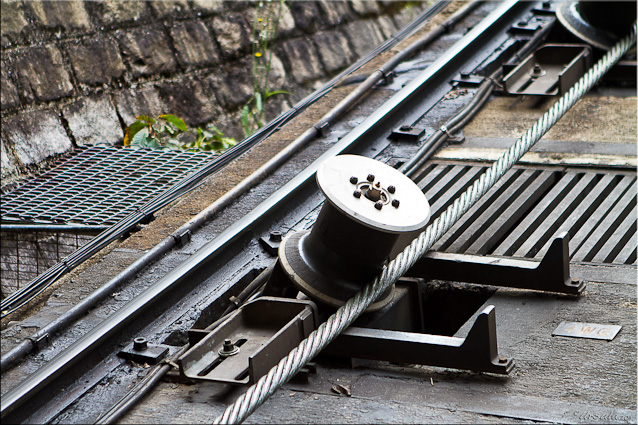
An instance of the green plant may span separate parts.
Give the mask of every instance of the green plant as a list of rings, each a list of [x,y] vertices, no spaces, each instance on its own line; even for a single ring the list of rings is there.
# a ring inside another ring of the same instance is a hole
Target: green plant
[[[191,141],[183,140],[189,130],[184,121],[173,114],[164,114],[155,119],[144,115],[136,116],[137,120],[125,129],[124,145],[127,146],[156,149],[191,150],[216,151],[222,151],[237,144],[235,139],[224,136],[215,126],[211,125],[204,129],[197,127],[197,137]]]
[[[278,4],[274,7],[271,1],[259,2],[252,28],[252,61],[253,95],[242,109],[242,124],[246,137],[264,125],[266,103],[274,96],[284,94],[291,94],[285,90],[278,90],[270,91],[268,85],[272,62],[272,51],[269,47],[269,43],[276,35],[281,17],[284,10],[285,0],[279,0]]]

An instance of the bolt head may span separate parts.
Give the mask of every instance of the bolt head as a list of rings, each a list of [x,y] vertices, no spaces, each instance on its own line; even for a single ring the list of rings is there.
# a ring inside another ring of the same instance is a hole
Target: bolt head
[[[383,206],[383,203],[381,201],[377,201],[374,205],[374,206],[377,210],[381,210]]]
[[[498,361],[502,364],[507,363],[507,358],[503,357],[499,357]]]
[[[358,182],[358,178],[355,176],[351,176],[349,180],[351,184],[357,184]]]
[[[393,201],[392,199],[392,206],[396,208],[398,208],[400,204],[400,201],[398,199],[394,199]]]
[[[282,238],[282,236],[281,232],[277,231],[274,231],[270,233],[270,240],[274,242],[281,242]]]
[[[396,190],[396,189],[393,185],[389,185],[391,186],[388,186],[387,190],[390,194],[394,194]]]
[[[404,131],[405,132],[410,131],[412,130],[412,126],[408,125],[403,125],[400,127],[400,131]]]
[[[356,198],[360,198],[361,196],[361,192],[360,190],[356,190],[353,192],[353,196]]]
[[[148,343],[145,337],[138,337],[134,339],[133,344],[133,349],[137,351],[142,351],[147,349],[148,347]]]
[[[375,180],[375,176],[373,174],[369,174],[367,177],[367,179],[369,182],[373,182]]]

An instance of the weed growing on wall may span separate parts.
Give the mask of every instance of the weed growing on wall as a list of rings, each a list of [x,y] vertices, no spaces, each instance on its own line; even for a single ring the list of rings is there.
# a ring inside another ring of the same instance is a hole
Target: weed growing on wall
[[[191,150],[212,151],[219,152],[228,149],[236,144],[235,139],[226,137],[214,126],[210,125],[204,129],[197,127],[197,137],[193,140],[187,141],[184,136],[188,133],[189,129],[181,118],[171,114],[164,114],[155,119],[144,115],[136,116],[137,120],[125,129],[124,145],[134,147],[156,149]]]
[[[272,51],[269,46],[269,42],[275,38],[285,5],[285,0],[280,0],[276,5],[271,1],[259,2],[252,27],[252,61],[253,95],[242,110],[242,124],[246,137],[264,125],[266,104],[274,95],[291,94],[285,90],[278,90],[270,91],[268,84],[272,61]]]

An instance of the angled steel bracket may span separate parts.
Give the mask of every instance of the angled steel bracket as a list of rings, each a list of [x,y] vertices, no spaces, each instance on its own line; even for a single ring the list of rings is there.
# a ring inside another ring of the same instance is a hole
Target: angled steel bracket
[[[505,258],[447,253],[429,252],[420,259],[404,276],[409,277],[446,280],[486,285],[545,291],[568,294],[579,295],[585,287],[584,283],[570,278],[569,263],[569,234],[565,231],[553,240],[547,252],[541,261],[520,260]]]
[[[433,366],[503,374],[508,374],[515,364],[512,359],[498,356],[495,313],[494,306],[488,306],[477,317],[466,338],[444,336],[366,328],[350,327],[343,331],[322,353],[339,357],[347,357]]]

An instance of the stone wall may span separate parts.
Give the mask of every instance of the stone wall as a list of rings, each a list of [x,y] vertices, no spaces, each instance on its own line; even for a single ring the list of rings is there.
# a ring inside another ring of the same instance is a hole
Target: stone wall
[[[255,2],[202,0],[146,1],[1,1],[1,145],[2,187],[6,188],[38,170],[58,155],[88,144],[121,144],[124,128],[139,115],[177,114],[192,126],[214,123],[226,134],[239,139],[244,138],[240,123],[241,107],[252,97],[251,44],[251,25],[259,4]],[[411,20],[426,7],[426,3],[390,1],[320,1],[288,1],[273,46],[271,88],[288,90],[292,96],[280,96],[268,109],[271,119],[326,80],[369,51]]]

